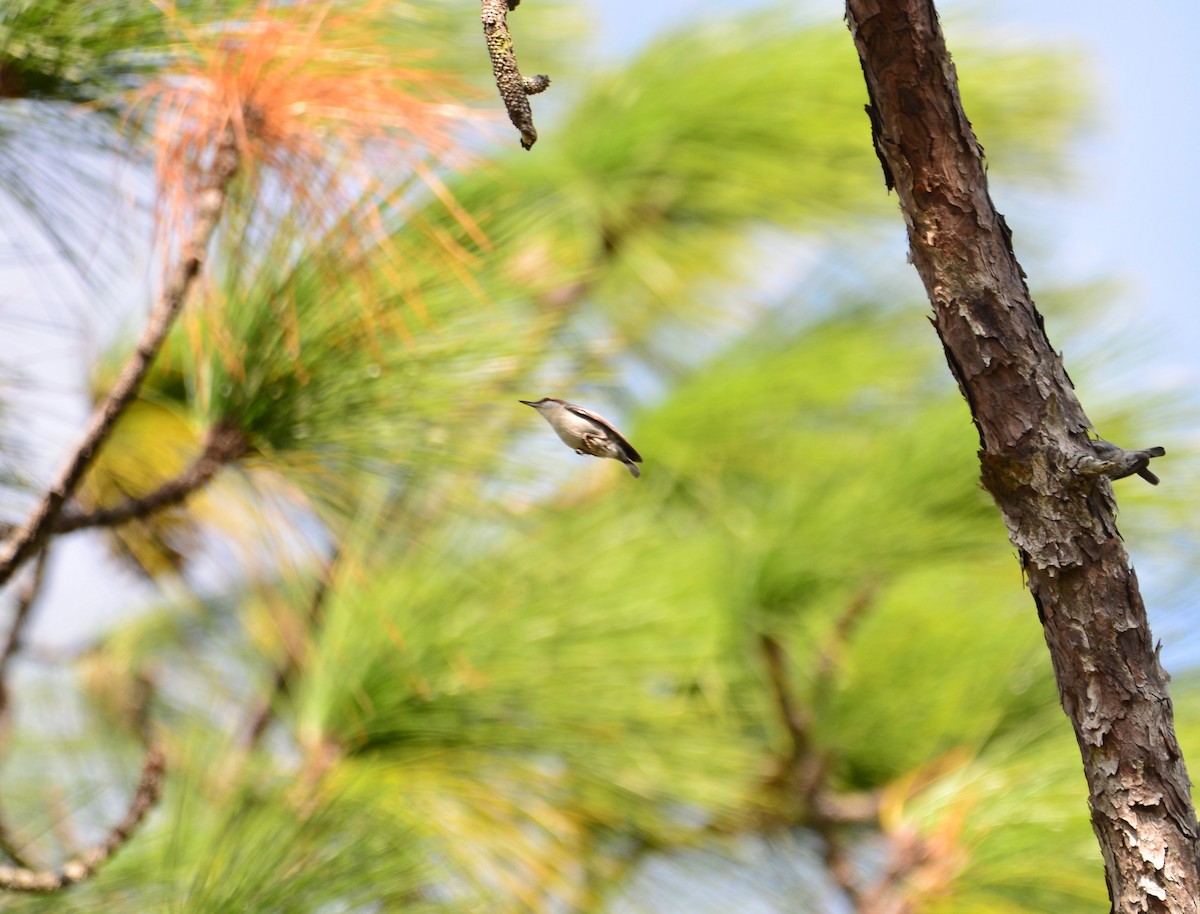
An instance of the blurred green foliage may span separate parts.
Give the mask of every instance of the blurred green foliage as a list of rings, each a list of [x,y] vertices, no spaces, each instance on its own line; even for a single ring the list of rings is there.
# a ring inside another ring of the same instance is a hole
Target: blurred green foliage
[[[936,878],[913,890],[912,911],[1096,911],[1105,894],[1069,725],[1062,718],[1036,620],[994,509],[977,485],[976,434],[914,305],[897,315],[894,289],[867,276],[858,288],[800,289],[776,308],[756,304],[755,241],[765,230],[803,239],[870,234],[876,217],[896,218],[870,147],[860,74],[844,29],[777,11],[668,37],[612,73],[582,73],[562,54],[555,86],[578,84],[578,99],[543,129],[536,153],[479,161],[461,175],[442,174],[450,195],[427,193],[406,173],[377,208],[388,235],[368,243],[361,213],[332,214],[334,228],[315,235],[249,211],[229,218],[204,299],[191,304],[142,396],[89,476],[88,494],[105,504],[130,464],[165,468],[157,449],[176,441],[175,462],[214,424],[238,427],[251,450],[151,543],[172,550],[172,602],[116,628],[86,655],[82,707],[62,717],[62,681],[27,701],[55,724],[18,726],[0,799],[33,856],[53,862],[67,853],[38,800],[51,790],[39,760],[65,744],[129,772],[135,739],[121,727],[119,680],[146,672],[159,684],[153,712],[172,759],[166,798],[145,829],[93,879],[61,897],[4,899],[10,911],[687,911],[687,894],[654,893],[682,873],[697,885],[756,841],[785,845],[813,909],[837,909],[820,856],[799,851],[814,836],[804,798],[777,776],[792,750],[763,646],[780,646],[786,694],[808,721],[811,752],[837,796],[877,796],[881,815],[844,835],[862,870],[880,872],[879,844],[917,833],[936,849]],[[973,113],[993,160],[1020,163],[1014,179],[1058,174],[1080,110],[1069,66],[1043,50],[958,56]],[[568,453],[515,399],[546,394],[643,404],[625,428],[646,459],[644,479]],[[395,8],[458,61],[482,57],[477,34],[432,4]],[[722,885],[740,908],[772,893],[772,867],[742,861]],[[247,746],[244,725],[263,700],[274,700],[275,722],[259,745]],[[521,8],[521,49],[553,47],[554,31]],[[95,790],[92,765],[62,775],[74,790]],[[628,378],[670,379],[654,402]],[[280,664],[292,668],[287,690],[272,697],[269,682]],[[120,350],[96,367],[94,387],[104,390]],[[205,561],[225,567],[219,588],[204,577]]]

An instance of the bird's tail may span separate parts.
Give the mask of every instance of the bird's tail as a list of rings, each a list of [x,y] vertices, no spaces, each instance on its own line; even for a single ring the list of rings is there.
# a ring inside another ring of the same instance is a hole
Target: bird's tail
[[[629,470],[633,477],[637,478],[641,476],[640,471],[636,464],[631,461],[623,461],[625,465]]]

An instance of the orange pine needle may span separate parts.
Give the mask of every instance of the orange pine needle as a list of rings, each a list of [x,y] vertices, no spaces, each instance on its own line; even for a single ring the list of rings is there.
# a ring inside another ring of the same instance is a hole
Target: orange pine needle
[[[199,176],[217,138],[228,126],[234,130],[245,172],[255,178],[268,169],[297,211],[319,232],[333,224],[373,181],[367,159],[384,151],[409,158],[411,168],[424,157],[447,159],[455,150],[457,133],[470,114],[450,97],[450,82],[438,72],[395,65],[373,39],[371,15],[379,5],[355,4],[352,13],[334,14],[346,5],[329,2],[276,5],[264,2],[238,20],[200,27],[182,21],[171,5],[162,7],[183,38],[176,65],[130,98],[134,118],[154,117],[151,126],[160,196],[159,229],[174,235],[183,225]],[[431,189],[445,202],[447,194],[435,177]],[[463,225],[472,236],[478,231],[469,220]]]

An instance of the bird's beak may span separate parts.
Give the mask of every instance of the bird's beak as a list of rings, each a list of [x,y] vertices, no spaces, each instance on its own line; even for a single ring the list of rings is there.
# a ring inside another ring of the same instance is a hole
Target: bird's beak
[[[539,403],[535,401],[531,401],[519,400],[518,402],[531,407],[535,408],[539,406]]]

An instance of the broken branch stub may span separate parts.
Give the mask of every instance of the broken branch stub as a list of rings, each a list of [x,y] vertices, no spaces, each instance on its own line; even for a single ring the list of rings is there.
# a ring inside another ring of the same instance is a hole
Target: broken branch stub
[[[542,74],[531,77],[522,77],[515,55],[512,39],[506,21],[506,14],[518,5],[521,0],[482,0],[482,20],[485,39],[491,59],[496,84],[511,121],[520,133],[522,147],[528,151],[536,141],[537,137],[528,96],[542,92],[550,85],[549,77]]]

